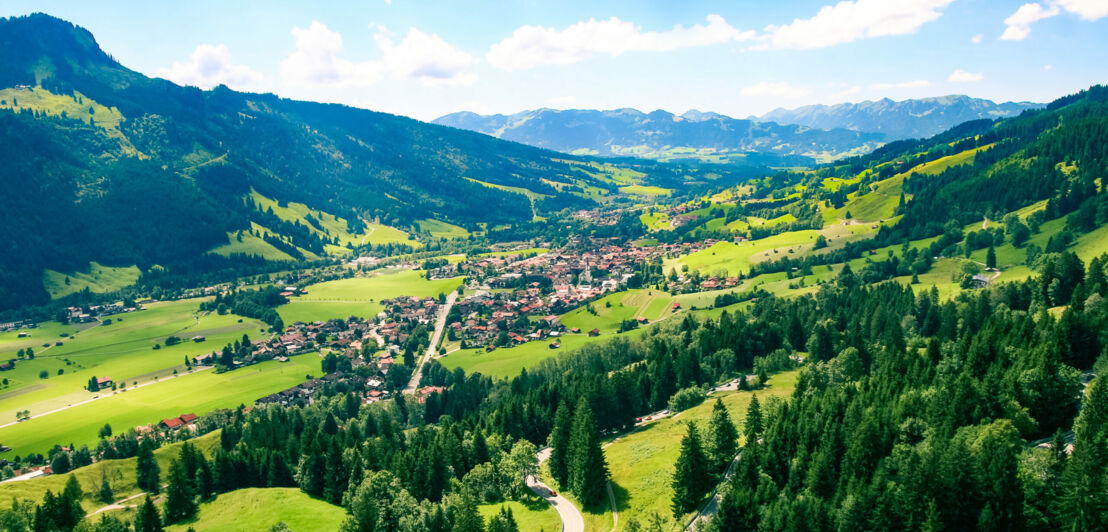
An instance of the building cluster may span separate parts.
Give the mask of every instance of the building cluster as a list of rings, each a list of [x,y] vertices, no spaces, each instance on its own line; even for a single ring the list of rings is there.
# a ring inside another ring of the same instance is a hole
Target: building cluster
[[[66,310],[66,317],[70,323],[83,323],[95,321],[98,319],[118,314],[134,312],[145,309],[141,304],[133,307],[126,307],[120,303],[109,303],[111,304],[96,305],[85,307],[68,307]]]

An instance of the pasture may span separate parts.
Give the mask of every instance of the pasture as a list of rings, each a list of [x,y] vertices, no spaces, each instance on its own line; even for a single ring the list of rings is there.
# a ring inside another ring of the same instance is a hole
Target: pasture
[[[100,398],[43,416],[0,428],[0,441],[12,448],[14,454],[45,453],[55,444],[95,445],[98,431],[106,422],[118,433],[136,426],[156,423],[162,419],[190,412],[202,415],[213,410],[251,404],[258,398],[300,384],[309,374],[318,375],[322,372],[318,356],[311,353],[293,357],[286,363],[270,361],[220,374],[210,370],[196,371],[124,391],[106,391],[99,394]]]
[[[30,331],[27,339],[12,338],[14,333],[6,333],[0,340],[0,359],[16,359],[16,352],[31,344],[36,357],[32,360],[16,360],[14,369],[3,373],[7,383],[0,394],[0,425],[14,420],[16,411],[28,410],[35,415],[89,399],[98,394],[84,390],[92,376],[110,377],[117,383],[145,383],[185,371],[184,360],[214,350],[247,334],[257,337],[263,325],[258,321],[233,315],[196,314],[200,299],[146,304],[146,310],[112,316],[112,325],[82,324],[86,329],[74,334],[80,327],[51,322]],[[165,340],[171,334],[183,340],[175,346],[164,346]],[[204,343],[191,342],[191,338],[198,335],[208,338]],[[152,349],[155,344],[162,344],[161,349]]]
[[[51,299],[56,299],[88,289],[92,293],[108,293],[132,285],[139,279],[141,272],[137,266],[114,267],[102,265],[96,262],[91,262],[85,270],[65,273],[47,269],[43,273],[43,286],[50,295]]]
[[[40,502],[47,490],[60,494],[70,476],[75,476],[86,495],[81,502],[84,509],[90,512],[103,506],[99,501],[94,500],[95,494],[105,476],[108,480],[117,501],[140,492],[136,484],[136,458],[132,458],[100,461],[88,466],[74,470],[67,474],[45,476],[22,481],[0,483],[0,500],[9,501],[16,499]],[[179,456],[182,443],[174,443],[161,446],[154,453],[162,472],[168,471],[171,462]],[[220,433],[218,430],[188,441],[210,458],[220,441]]]
[[[515,347],[499,348],[487,353],[484,348],[458,350],[436,360],[448,369],[462,368],[467,374],[478,373],[495,378],[511,378],[519,374],[523,369],[532,367],[542,361],[574,350],[586,345],[611,339],[617,333],[607,333],[594,337],[590,337],[583,333],[559,336],[561,347],[553,350],[548,346],[553,339],[531,341]],[[639,328],[622,334],[621,336],[632,338],[640,336],[645,329]]]
[[[605,446],[604,452],[610,472],[619,513],[618,529],[624,529],[632,518],[642,525],[648,524],[655,513],[662,518],[665,530],[674,529],[679,525],[683,526],[690,514],[677,521],[673,517],[671,509],[672,489],[670,485],[675,463],[680,453],[680,441],[685,434],[688,422],[696,422],[700,431],[705,431],[717,396],[721,398],[741,435],[746,412],[752,397],[756,394],[765,409],[766,400],[771,397],[786,398],[795,386],[798,370],[774,375],[770,379],[768,388],[756,392],[744,391],[710,395],[701,405],[646,425],[626,435],[618,437]]]
[[[273,525],[283,522],[292,530],[298,532],[331,532],[339,529],[347,514],[343,508],[312,497],[296,488],[248,488],[220,494],[215,500],[201,504],[196,518],[190,521],[167,527],[167,532],[183,532],[190,529],[199,532],[250,532],[270,530]]]
[[[557,512],[551,505],[541,498],[535,496],[523,501],[507,501],[499,503],[478,505],[478,511],[487,523],[490,518],[498,514],[503,507],[509,508],[521,532],[557,532],[561,530],[561,520]]]
[[[612,332],[618,330],[622,321],[636,319],[642,317],[654,322],[671,313],[672,297],[666,292],[655,289],[635,289],[610,294],[590,304],[595,314],[590,313],[585,306],[579,307],[561,316],[559,321],[568,328],[580,328],[583,333],[597,327],[603,332]]]
[[[429,219],[417,220],[416,224],[420,233],[426,233],[435,238],[445,238],[449,239],[469,237],[470,233],[465,228],[442,221]]]
[[[440,280],[426,280],[420,271],[387,269],[374,272],[367,276],[323,282],[305,287],[307,295],[289,297],[290,302],[277,308],[285,323],[300,321],[307,323],[354,316],[365,318],[373,317],[382,310],[380,300],[404,296],[434,297],[441,293],[445,294],[457,289],[462,284],[462,277]]]

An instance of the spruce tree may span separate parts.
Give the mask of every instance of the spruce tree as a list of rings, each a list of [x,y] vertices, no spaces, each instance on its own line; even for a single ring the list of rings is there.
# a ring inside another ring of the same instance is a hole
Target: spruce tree
[[[995,249],[991,244],[987,250],[986,259],[986,268],[996,268],[997,260]]]
[[[463,492],[459,498],[454,513],[454,520],[452,532],[484,532],[484,523],[478,511],[477,505],[475,500],[470,494]]]
[[[760,406],[756,395],[754,395],[749,406],[744,427],[747,440],[747,444],[756,443],[761,434],[763,426],[763,421]]]
[[[137,454],[136,465],[136,484],[141,490],[157,495],[160,491],[160,468],[153,453],[153,443],[148,439],[144,439],[139,445]]]
[[[99,501],[105,504],[111,504],[114,500],[114,493],[107,479],[106,474],[102,474],[102,480],[98,496]]]
[[[180,522],[195,516],[198,509],[192,485],[192,477],[186,470],[182,460],[173,460],[169,471],[165,510],[165,522],[170,523]]]
[[[697,504],[710,489],[712,482],[707,459],[702,448],[699,435],[695,423],[690,422],[687,426],[687,432],[681,442],[681,451],[675,466],[675,470],[671,484],[674,492],[672,500],[672,508],[674,516],[678,517],[696,509]]]
[[[488,525],[486,528],[487,532],[519,532],[518,525],[510,508],[506,507],[501,507],[500,511],[495,515],[490,517]]]
[[[591,408],[586,397],[582,397],[575,411],[568,452],[569,488],[585,506],[593,506],[601,503],[606,494],[608,471],[601,445],[600,437]]]
[[[142,506],[140,506],[135,518],[134,527],[135,532],[163,532],[163,527],[159,513],[153,502],[152,498],[147,494]]]
[[[549,459],[550,472],[560,488],[565,488],[568,482],[569,472],[567,461],[573,420],[568,406],[563,402],[557,410],[552,431],[549,437],[549,444],[551,448],[551,453]]]
[[[709,424],[707,448],[715,472],[722,472],[734,457],[737,451],[737,445],[738,433],[724,404],[717,398]]]

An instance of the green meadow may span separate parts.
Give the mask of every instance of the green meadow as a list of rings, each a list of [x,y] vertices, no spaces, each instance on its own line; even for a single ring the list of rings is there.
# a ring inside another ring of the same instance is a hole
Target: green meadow
[[[0,499],[6,502],[14,500],[31,500],[39,503],[48,490],[54,493],[60,493],[71,476],[76,477],[86,496],[81,502],[84,509],[88,512],[101,508],[103,504],[95,500],[93,494],[99,488],[102,478],[107,478],[117,501],[141,492],[136,483],[136,458],[132,458],[100,461],[88,466],[74,470],[67,474],[45,476],[22,481],[0,483]],[[179,456],[182,442],[165,445],[153,451],[162,471],[168,471],[171,462]],[[210,457],[219,445],[220,435],[218,430],[188,441],[196,448]]]
[[[622,321],[636,319],[642,317],[654,322],[671,312],[672,297],[666,292],[655,289],[634,289],[610,294],[590,304],[596,315],[591,314],[585,306],[579,307],[561,316],[559,321],[568,328],[580,328],[583,333],[597,327],[603,332],[612,332],[618,330]]]
[[[442,280],[428,280],[423,277],[422,272],[413,270],[385,270],[372,273],[368,276],[330,281],[302,287],[307,291],[307,295],[290,297],[287,304],[279,307],[278,311],[286,323],[301,321],[306,323],[353,316],[368,318],[374,316],[382,310],[381,300],[405,296],[434,297],[441,293],[445,294],[457,289],[462,283],[462,277]]]
[[[12,448],[14,454],[45,453],[55,444],[94,445],[97,441],[97,432],[107,422],[117,433],[136,426],[149,424],[185,413],[205,414],[213,410],[253,404],[256,399],[296,385],[306,380],[306,376],[322,374],[317,354],[310,353],[293,357],[286,363],[269,361],[220,374],[212,370],[197,371],[125,391],[101,392],[98,399],[0,429],[0,441]]]
[[[486,522],[492,517],[498,514],[503,507],[510,510],[521,532],[558,532],[562,530],[561,520],[556,510],[544,500],[536,496],[523,501],[508,501],[500,503],[479,505],[477,509]]]
[[[449,239],[469,237],[470,233],[465,228],[442,221],[430,219],[416,221],[419,232],[424,233],[428,233],[434,238],[445,238]]]
[[[756,394],[763,405],[769,397],[787,398],[795,386],[798,371],[776,374],[770,378],[768,388],[754,392],[744,391],[710,395],[701,405],[646,425],[631,433],[617,438],[604,448],[619,513],[618,529],[624,529],[632,518],[642,525],[648,524],[655,513],[663,519],[663,529],[668,530],[683,526],[691,515],[682,516],[681,520],[675,520],[671,510],[672,490],[670,483],[680,450],[680,442],[686,432],[688,422],[696,422],[701,431],[706,430],[716,398],[720,397],[741,434],[745,415],[751,399]]]
[[[84,270],[73,272],[60,272],[48,269],[43,271],[43,286],[54,300],[86,289],[95,293],[105,293],[117,290],[132,285],[139,279],[141,272],[137,266],[115,267],[102,265],[96,262],[90,262],[89,266]]]
[[[197,532],[264,532],[282,521],[294,532],[332,532],[339,529],[346,516],[343,508],[309,496],[296,488],[248,488],[220,494],[215,500],[201,504],[197,517],[190,521],[167,527],[167,532],[184,532],[191,529]]]
[[[458,350],[436,360],[448,369],[461,368],[467,373],[477,373],[496,378],[510,378],[519,374],[523,369],[531,367],[546,359],[574,350],[586,345],[611,339],[618,334],[613,332],[590,337],[583,332],[579,334],[568,334],[558,337],[562,347],[555,349],[549,348],[553,338],[529,342],[513,347],[499,348],[487,353],[484,348]],[[645,329],[639,328],[620,335],[631,339],[640,336]]]

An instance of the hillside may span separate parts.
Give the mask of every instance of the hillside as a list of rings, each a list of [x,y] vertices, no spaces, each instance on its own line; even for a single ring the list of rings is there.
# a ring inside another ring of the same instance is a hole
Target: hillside
[[[629,183],[607,177],[606,170],[572,157],[402,117],[343,106],[281,99],[271,94],[240,93],[221,86],[208,91],[151,78],[124,67],[101,49],[88,31],[47,15],[0,19],[0,157],[9,162],[0,169],[0,218],[9,236],[0,246],[0,309],[48,300],[42,272],[80,273],[93,261],[109,267],[137,267],[144,272],[156,264],[178,273],[228,270],[273,259],[317,257],[369,234],[374,224],[412,228],[417,220],[451,223],[472,230],[480,223],[509,224],[529,221],[541,213],[569,207],[588,207],[628,184],[676,186],[696,177],[697,169],[648,168]],[[346,221],[347,228],[322,229],[262,208],[253,192],[282,205],[294,200],[319,223]],[[530,200],[519,191],[542,195],[540,200]]]
[[[896,101],[887,98],[876,101],[868,101],[830,105],[812,105],[791,109],[780,108],[759,116],[756,120],[801,125],[813,128],[828,129],[842,128],[854,131],[883,134],[883,140],[890,141],[908,138],[930,137],[964,122],[980,119],[994,119],[1010,117],[1029,109],[1042,108],[1043,104],[1028,102],[1008,102],[998,103],[985,99],[973,98],[963,95],[947,96]]]
[[[699,159],[782,166],[806,165],[816,158],[825,158],[873,149],[883,138],[879,135],[837,129],[830,131],[732,118],[718,114],[693,111],[678,116],[660,109],[646,114],[635,109],[599,110],[556,110],[545,108],[508,115],[480,115],[468,112],[455,113],[438,118],[433,123],[484,133],[496,137],[563,152],[609,156],[632,156],[659,159]]]

